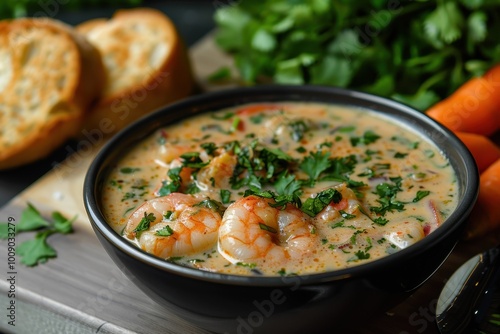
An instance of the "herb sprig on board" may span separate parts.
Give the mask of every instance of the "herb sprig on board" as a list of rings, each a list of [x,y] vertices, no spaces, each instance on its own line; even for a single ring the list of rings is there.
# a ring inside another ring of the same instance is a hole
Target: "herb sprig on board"
[[[500,60],[497,33],[500,29],[500,0],[391,1],[387,0],[354,1],[348,0],[331,1],[326,0],[265,0],[261,1],[232,1],[216,10],[214,18],[218,28],[216,40],[218,46],[233,55],[235,65],[243,82],[247,84],[270,82],[289,84],[319,84],[353,88],[400,100],[422,110],[451,94],[458,87],[473,76],[481,75],[487,69]]]
[[[36,232],[34,238],[22,242],[17,245],[15,249],[16,253],[20,256],[20,261],[25,265],[31,267],[47,262],[49,259],[57,256],[57,252],[47,241],[48,237],[54,234],[68,234],[73,232],[73,226],[76,216],[70,219],[63,216],[60,212],[56,211],[52,212],[50,221],[44,218],[38,210],[29,202],[27,206],[23,211],[18,223],[15,226],[15,235],[24,232]],[[5,239],[10,238],[9,231],[10,223],[0,223],[0,239]]]

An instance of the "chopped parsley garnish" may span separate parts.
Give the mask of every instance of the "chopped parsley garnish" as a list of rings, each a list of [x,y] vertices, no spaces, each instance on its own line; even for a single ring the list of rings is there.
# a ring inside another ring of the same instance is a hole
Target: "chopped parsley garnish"
[[[226,189],[221,189],[220,192],[221,201],[223,204],[227,204],[230,203],[231,199],[230,201],[231,195],[231,191],[230,191]]]
[[[209,209],[220,214],[221,216],[224,214],[225,208],[221,203],[212,199],[206,199],[192,206],[197,207],[204,207]]]
[[[355,257],[356,255],[357,260],[366,260],[370,258],[370,254],[367,252],[365,252],[360,250],[354,253]]]
[[[390,140],[395,141],[405,146],[410,149],[417,149],[419,145],[419,142],[413,142],[408,139],[405,137],[398,136],[394,136],[390,138],[392,139]]]
[[[174,212],[169,210],[170,211],[165,212],[163,215],[164,219],[168,220],[172,220]]]
[[[374,206],[370,207],[370,211],[383,216],[388,212],[399,211],[404,211],[404,203],[396,199],[397,193],[401,191],[401,178],[390,178],[395,183],[387,183],[387,182],[376,185],[376,193],[379,197],[376,201],[381,205],[377,207]]]
[[[330,154],[329,152],[323,153],[320,151],[316,152],[310,152],[309,156],[305,157],[299,166],[299,168],[309,176],[309,180],[308,182],[310,186],[313,186],[321,174],[331,166],[331,161],[329,158]]]
[[[120,173],[125,174],[131,174],[137,171],[138,171],[142,170],[140,168],[124,167],[120,169]]]
[[[373,143],[382,137],[378,135],[372,131],[368,130],[360,137],[353,137],[350,139],[352,147],[353,146],[367,145]]]
[[[166,225],[166,226],[159,230],[155,232],[155,235],[159,236],[163,236],[166,237],[171,236],[174,232],[172,228],[168,225]]]
[[[264,230],[269,232],[272,233],[276,234],[278,231],[274,228],[270,226],[263,223],[259,223],[259,226],[261,230]]]
[[[302,211],[312,217],[314,217],[320,212],[328,205],[332,202],[338,203],[343,199],[341,194],[338,190],[331,188],[326,189],[326,190],[319,192],[316,196],[312,198],[308,198],[303,204],[301,208]]]
[[[309,130],[309,128],[306,123],[302,120],[297,120],[299,121],[290,122],[288,126],[290,127],[291,131],[290,135],[293,141],[298,142],[303,139],[305,132]]]
[[[171,168],[167,173],[169,180],[166,180],[162,181],[162,185],[158,191],[159,196],[165,196],[172,193],[179,191],[181,184],[182,180],[180,176],[180,173],[182,169],[182,167],[178,167],[174,168]]]
[[[265,117],[265,115],[263,114],[260,114],[252,116],[249,118],[252,123],[255,124],[261,124],[263,120]]]
[[[189,152],[181,155],[182,163],[183,166],[186,167],[197,169],[203,168],[209,164],[209,162],[203,162],[200,157],[200,153],[198,152]]]
[[[373,221],[375,223],[378,225],[383,226],[387,224],[389,222],[388,219],[381,217],[376,217],[378,218],[374,218]]]
[[[208,155],[213,155],[213,154],[217,149],[218,148],[216,144],[212,142],[205,142],[207,143],[203,143],[200,145],[205,151]]]
[[[423,191],[419,190],[419,192],[418,190],[416,196],[413,200],[413,202],[417,202],[421,200],[423,198],[429,195],[430,193],[430,191],[425,191],[427,190]]]
[[[348,214],[350,213],[343,211],[345,210],[339,210],[339,212],[342,218],[347,219],[352,219],[356,217],[356,215],[352,214]]]
[[[139,233],[145,231],[149,229],[151,223],[155,221],[156,219],[155,215],[152,213],[150,213],[144,212],[144,216],[139,223],[135,228],[133,231],[134,232]]]
[[[252,269],[256,268],[257,264],[255,263],[249,263],[241,262],[237,262],[236,265],[239,266],[246,267]]]

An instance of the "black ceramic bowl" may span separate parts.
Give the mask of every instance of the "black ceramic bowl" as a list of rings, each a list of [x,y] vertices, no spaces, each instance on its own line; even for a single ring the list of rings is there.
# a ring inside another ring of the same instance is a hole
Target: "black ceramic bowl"
[[[420,112],[394,101],[358,92],[327,87],[309,86],[261,86],[224,91],[196,96],[167,107],[140,120],[113,137],[100,152],[93,162],[86,177],[84,187],[84,199],[87,212],[97,237],[111,257],[133,282],[158,303],[199,326],[215,332],[244,333],[301,333],[334,328],[354,317],[358,319],[379,312],[418,287],[434,273],[451,252],[460,237],[478,193],[478,172],[472,156],[463,144],[450,132]],[[347,269],[304,276],[280,277],[248,277],[207,272],[184,267],[164,261],[140,250],[112,230],[103,216],[101,205],[101,193],[110,168],[129,148],[159,128],[198,113],[217,110],[246,103],[272,101],[308,101],[330,103],[367,108],[389,116],[398,121],[407,124],[440,147],[456,171],[459,187],[459,205],[441,227],[421,241],[397,253],[375,261]]]

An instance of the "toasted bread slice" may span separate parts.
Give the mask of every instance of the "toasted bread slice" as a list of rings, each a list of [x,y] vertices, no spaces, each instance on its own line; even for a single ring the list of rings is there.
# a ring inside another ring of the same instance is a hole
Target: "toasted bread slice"
[[[81,126],[85,109],[99,96],[105,81],[104,70],[99,51],[72,28],[58,21],[50,19],[36,19],[27,18],[21,19],[0,21],[0,169],[10,168],[31,162],[46,156],[71,137],[76,135]]]
[[[117,11],[110,20],[99,19],[88,21],[76,27],[77,31],[83,34],[100,50],[108,77],[107,84],[100,99],[93,109],[89,111],[85,125],[89,129],[94,128],[101,129],[104,133],[115,132],[144,115],[178,99],[188,96],[194,90],[194,81],[186,49],[174,25],[169,18],[159,11],[147,8],[136,8]]]

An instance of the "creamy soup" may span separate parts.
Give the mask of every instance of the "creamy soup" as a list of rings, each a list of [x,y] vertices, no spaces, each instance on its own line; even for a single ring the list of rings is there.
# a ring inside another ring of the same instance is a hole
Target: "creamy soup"
[[[438,228],[457,205],[457,184],[453,169],[438,148],[408,127],[369,110],[324,104],[283,102],[285,103],[251,104],[199,115],[160,129],[128,152],[113,169],[103,191],[105,217],[114,230],[145,251],[177,264],[216,272],[246,275],[290,275],[330,271],[366,263],[394,253],[419,241]]]

